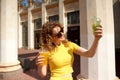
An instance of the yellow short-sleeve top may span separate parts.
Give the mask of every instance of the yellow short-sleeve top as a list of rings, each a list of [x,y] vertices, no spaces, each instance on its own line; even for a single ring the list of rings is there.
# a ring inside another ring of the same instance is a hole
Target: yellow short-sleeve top
[[[49,53],[48,63],[50,67],[51,75],[52,77],[57,76],[55,77],[60,76],[71,73],[73,72],[73,68],[72,67],[74,59],[73,52],[79,48],[80,47],[76,44],[72,42],[68,42],[68,46],[66,46],[62,43],[58,46],[55,48],[56,49],[50,52]]]

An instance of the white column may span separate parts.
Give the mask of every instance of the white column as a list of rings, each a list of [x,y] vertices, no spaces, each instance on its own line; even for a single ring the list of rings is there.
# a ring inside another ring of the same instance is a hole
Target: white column
[[[64,0],[59,0],[59,21],[64,27],[64,31],[66,34],[67,30],[67,17],[65,11]]]
[[[18,47],[19,49],[23,47],[22,44],[22,26],[20,16],[20,14],[18,14],[18,29],[19,27],[18,32]]]
[[[32,7],[28,8],[28,49],[34,49],[34,24],[32,20],[32,15],[31,8]]]
[[[17,38],[18,34],[18,30],[17,19],[18,21],[17,16],[17,0],[12,0],[14,1],[8,0],[1,0],[0,3],[1,7],[0,5],[0,73],[3,72],[7,72],[17,70],[21,68],[20,64],[19,66],[18,55],[18,46],[17,42],[18,38],[17,40],[18,36]]]
[[[88,27],[87,19],[87,15],[86,6],[87,8],[86,4],[86,0],[79,0],[80,16],[80,42],[81,40],[80,44],[81,46],[87,49],[88,49],[88,34],[87,27],[88,29],[87,25]],[[83,76],[86,78],[88,78],[88,58],[83,57],[79,58],[81,59],[80,62],[81,65],[80,66],[81,69],[80,72],[81,70],[80,77]]]
[[[81,65],[89,65],[86,67],[87,69],[86,71],[85,68],[81,67],[81,72],[82,76],[87,76],[89,80],[114,80],[115,78],[115,57],[114,36],[114,29],[113,12],[113,0],[91,0],[93,1],[87,0],[79,0],[81,5],[80,8],[81,16],[80,14],[81,28],[82,26],[81,32],[83,32],[83,33],[81,35],[83,36],[81,37],[82,39],[84,34],[85,36],[85,40],[87,40],[87,44],[86,45],[85,41],[81,42],[82,44],[81,46],[85,43],[86,48],[88,48],[90,47],[92,42],[93,42],[93,35],[91,25],[92,25],[91,20],[91,19],[93,16],[97,16],[101,18],[102,22],[103,30],[103,36],[99,43],[98,49],[95,56],[94,57],[89,59],[81,58],[82,60]],[[86,74],[85,74],[83,70],[85,70]],[[84,61],[86,62],[85,64],[83,63]],[[88,22],[83,22],[83,21],[87,21]],[[85,12],[81,12],[81,10],[83,11]],[[82,27],[86,27],[85,29]],[[86,6],[83,5],[85,4]],[[85,25],[83,24],[86,23]],[[84,32],[83,31],[84,30],[85,30]],[[83,6],[85,7],[82,7]]]
[[[47,16],[46,5],[45,7],[46,3],[44,3],[46,2],[42,3],[42,26],[47,20]]]

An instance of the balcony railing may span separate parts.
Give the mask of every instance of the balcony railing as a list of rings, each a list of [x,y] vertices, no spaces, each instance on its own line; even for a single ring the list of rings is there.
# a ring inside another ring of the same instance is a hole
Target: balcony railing
[[[59,0],[46,0],[46,4],[53,4],[59,2]]]

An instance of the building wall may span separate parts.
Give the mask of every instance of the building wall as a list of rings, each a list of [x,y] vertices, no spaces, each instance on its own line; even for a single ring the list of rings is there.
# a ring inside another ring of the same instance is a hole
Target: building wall
[[[79,4],[78,0],[76,3],[76,1],[74,2],[65,4],[65,14],[68,13],[72,12],[79,11],[79,6],[78,2]],[[49,18],[49,16],[59,15],[58,16],[60,15],[59,9],[59,5],[56,6],[48,8],[48,5],[46,8],[46,14],[47,14],[45,18],[48,20]],[[74,80],[76,80],[76,76],[80,73],[80,57],[77,55],[75,55],[75,62],[76,62],[78,63],[74,63],[73,66],[74,71],[73,76]],[[32,17],[33,23],[35,19],[42,18],[42,12],[41,8],[42,10],[41,6],[39,9],[33,9],[33,7],[31,11],[32,15]],[[28,19],[29,15],[28,17],[28,12],[24,13],[21,13],[20,18],[21,16],[21,21],[19,22],[23,22],[30,21]],[[76,23],[75,25],[73,24],[72,26],[76,26]],[[77,27],[79,27],[79,24],[77,24]],[[35,35],[34,36],[36,35],[35,31],[37,30],[34,30]],[[67,16],[66,14],[65,17]],[[40,31],[39,29],[38,31]],[[78,43],[80,43],[79,41]],[[80,39],[79,40],[80,42]]]
[[[47,16],[59,15],[59,7],[58,6],[53,8],[47,9]]]
[[[65,11],[66,13],[71,12],[78,11],[79,9],[79,2],[73,2],[75,3],[70,3],[65,5]]]
[[[46,7],[46,15],[47,13],[46,18],[48,22],[49,16],[60,15],[59,10],[59,5],[55,6],[54,5],[53,3],[53,5],[51,3],[50,6],[44,6]],[[78,1],[75,1],[71,2],[69,4],[69,2],[63,5],[65,5],[65,12],[66,14],[70,12],[79,11],[79,2]],[[42,18],[42,8],[41,6],[36,8],[31,7],[31,8],[32,17],[33,23],[35,19]],[[29,21],[28,20],[28,18],[29,16],[27,11],[22,12],[22,10],[19,11],[20,13],[19,17],[20,15],[20,22],[19,20],[20,23],[25,22]],[[54,7],[50,7],[52,6]],[[22,25],[21,23],[20,25]],[[74,26],[73,24],[72,26]],[[71,1],[72,0],[70,0],[70,1]],[[43,20],[44,19],[42,19],[42,20]],[[79,24],[78,23],[78,25],[79,25]],[[33,27],[34,27],[34,26],[33,25]]]
[[[116,45],[115,43],[116,48],[120,48],[120,30],[119,32],[120,28],[119,30],[120,26],[119,28],[120,24],[120,14],[119,16],[120,12],[120,9],[119,11],[120,7],[120,2],[117,3],[117,0],[114,0],[114,5],[113,3],[114,11],[114,16],[115,30],[115,41]],[[65,13],[73,12],[76,11],[80,10],[79,7],[79,3],[81,2],[76,1],[78,2],[73,2],[65,4]],[[55,6],[57,7],[49,8],[45,11],[47,11],[47,18],[46,16],[47,20],[49,16],[57,15],[58,14],[59,16],[59,6]],[[35,12],[32,14],[33,19],[32,17],[33,20],[39,18],[41,18],[42,14],[42,11],[41,13],[42,10],[39,10]],[[27,14],[22,16],[21,17],[21,22],[27,21]]]
[[[42,14],[41,16],[41,11],[37,11],[37,12],[32,13],[33,20],[40,18],[41,18]]]

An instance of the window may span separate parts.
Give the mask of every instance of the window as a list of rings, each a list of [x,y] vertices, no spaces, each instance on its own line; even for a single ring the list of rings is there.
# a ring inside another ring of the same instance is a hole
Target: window
[[[40,17],[39,19],[35,19],[34,22],[34,29],[37,30],[35,29],[40,29],[42,25],[42,21]]]
[[[22,25],[22,38],[23,44],[22,42],[23,47],[27,47],[28,45],[28,22],[23,22]]]
[[[74,11],[76,12],[71,12],[67,14],[67,20],[68,22],[66,23],[71,24],[79,24],[80,23],[79,20],[79,11]]]
[[[53,15],[55,16],[49,16],[49,20],[50,22],[53,21],[57,21],[55,22],[59,21],[59,16],[57,15]]]

